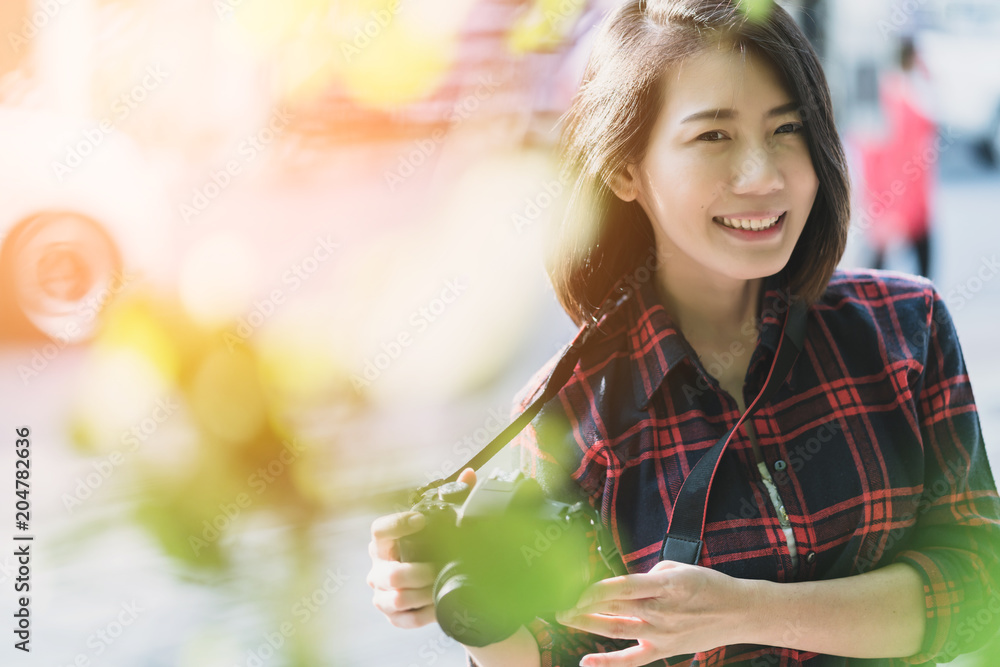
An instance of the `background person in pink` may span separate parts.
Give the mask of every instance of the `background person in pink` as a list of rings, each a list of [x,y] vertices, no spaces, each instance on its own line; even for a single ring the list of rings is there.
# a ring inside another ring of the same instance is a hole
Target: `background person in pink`
[[[917,255],[920,275],[930,277],[930,196],[935,180],[934,141],[936,137],[936,126],[921,98],[920,89],[926,80],[912,40],[908,38],[902,41],[899,51],[899,69],[887,74],[880,83],[880,100],[888,131],[884,140],[861,143],[865,206],[868,220],[868,238],[875,251],[872,267],[878,269],[883,268],[887,250],[895,244],[912,245]]]

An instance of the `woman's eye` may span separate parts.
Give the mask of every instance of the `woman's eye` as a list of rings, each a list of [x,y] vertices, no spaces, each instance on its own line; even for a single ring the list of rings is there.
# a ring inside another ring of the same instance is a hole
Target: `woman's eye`
[[[776,134],[793,133],[797,133],[803,129],[803,123],[788,123],[781,126],[776,130]]]
[[[716,142],[726,137],[719,131],[712,131],[703,134],[699,136],[699,138],[710,142]]]

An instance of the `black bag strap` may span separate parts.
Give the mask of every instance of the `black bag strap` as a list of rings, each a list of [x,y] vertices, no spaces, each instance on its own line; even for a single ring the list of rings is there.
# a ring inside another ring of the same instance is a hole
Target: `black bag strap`
[[[660,559],[696,564],[701,554],[709,494],[720,460],[734,433],[761,405],[771,400],[787,376],[804,344],[807,309],[804,304],[797,302],[790,307],[772,366],[761,391],[733,427],[708,451],[704,454],[686,478],[674,502],[667,533],[664,537]]]

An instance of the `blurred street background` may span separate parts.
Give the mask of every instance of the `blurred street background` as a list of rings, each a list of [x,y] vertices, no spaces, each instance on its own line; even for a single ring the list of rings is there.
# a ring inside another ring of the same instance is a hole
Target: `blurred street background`
[[[615,0],[4,0],[0,10],[0,439],[0,467],[14,536],[14,429],[30,428],[31,654],[0,646],[0,665],[171,667],[344,666],[424,667],[463,664],[461,649],[435,626],[411,632],[395,629],[373,608],[367,584],[369,528],[372,518],[404,507],[408,490],[451,472],[505,426],[514,394],[575,330],[555,300],[543,268],[545,225],[560,212],[554,151],[557,122],[578,86],[593,28]],[[883,220],[897,192],[866,186],[873,158],[893,134],[885,83],[900,73],[900,45],[911,43],[916,54],[907,89],[932,126],[931,141],[903,166],[902,179],[917,173],[927,188],[929,275],[955,317],[991,460],[1000,469],[1000,214],[1000,4],[993,0],[803,0],[780,3],[796,16],[824,61],[855,180],[855,221],[843,267],[872,266],[879,249],[885,269],[921,272],[915,241]],[[13,546],[0,554],[0,611],[8,620],[15,611]],[[997,646],[951,664],[995,666]],[[504,452],[496,464],[515,465]]]

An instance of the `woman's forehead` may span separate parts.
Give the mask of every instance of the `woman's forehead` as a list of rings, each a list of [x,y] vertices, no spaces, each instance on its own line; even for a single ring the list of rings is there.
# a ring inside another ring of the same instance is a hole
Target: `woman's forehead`
[[[692,114],[707,109],[733,109],[737,114],[762,115],[776,106],[793,100],[794,96],[786,88],[778,71],[770,62],[749,50],[742,50],[727,45],[719,48],[707,47],[678,63],[664,79],[664,99],[661,115],[678,123]]]

